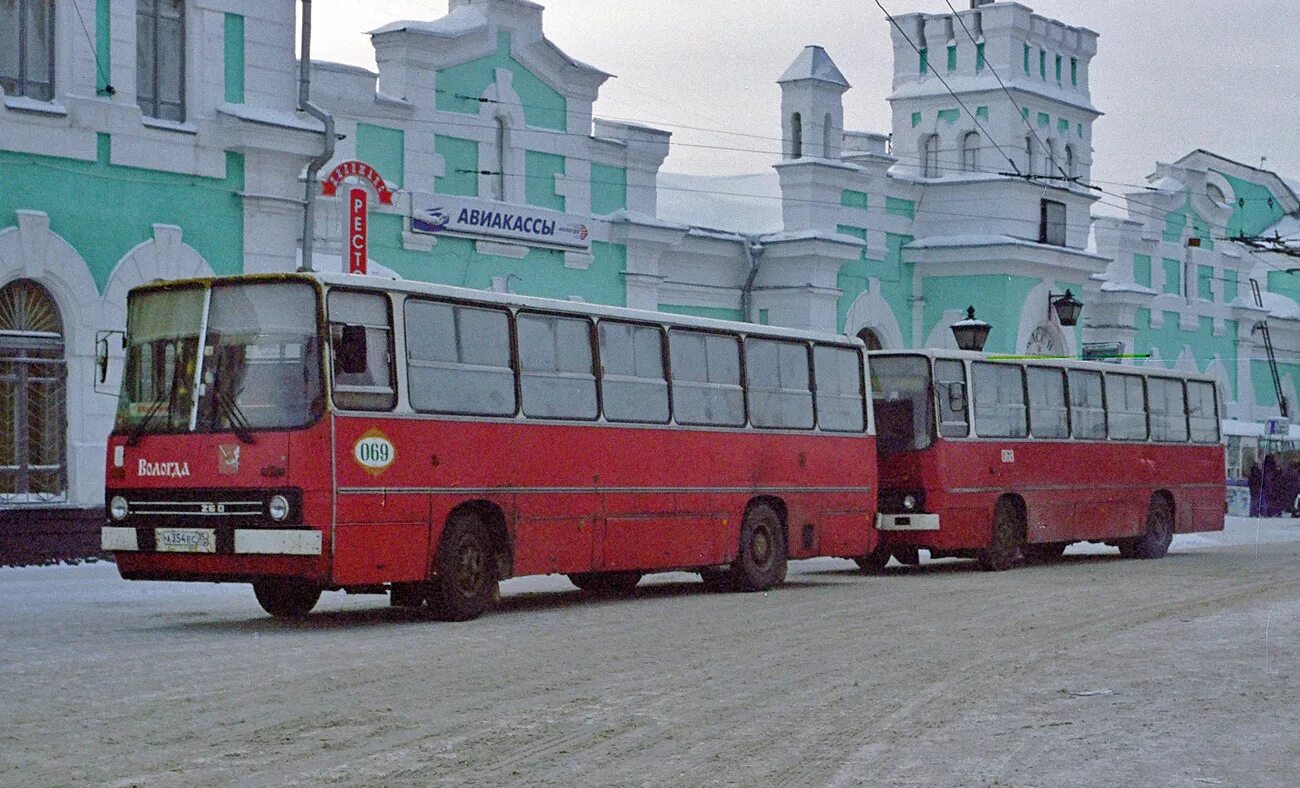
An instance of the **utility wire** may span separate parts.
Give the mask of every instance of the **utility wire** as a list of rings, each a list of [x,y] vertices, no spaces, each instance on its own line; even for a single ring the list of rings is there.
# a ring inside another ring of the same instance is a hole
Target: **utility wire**
[[[104,93],[110,96],[116,95],[116,89],[112,86],[110,78],[103,66],[100,53],[90,34],[82,13],[79,0],[75,0],[71,4],[75,11],[89,46],[99,76],[104,80]]]

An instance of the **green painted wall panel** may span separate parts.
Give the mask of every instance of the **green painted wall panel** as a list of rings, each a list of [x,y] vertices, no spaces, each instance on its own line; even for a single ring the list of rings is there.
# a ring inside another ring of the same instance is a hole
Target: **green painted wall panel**
[[[892,197],[886,197],[885,212],[888,214],[904,216],[910,219],[915,219],[915,201]]]
[[[1237,299],[1239,292],[1238,272],[1234,271],[1224,271],[1224,299],[1225,303],[1231,303]]]
[[[1181,330],[1178,312],[1163,312],[1163,326],[1158,329],[1151,328],[1151,315],[1148,309],[1139,308],[1135,312],[1136,333],[1132,352],[1136,354],[1157,353],[1166,368],[1173,368],[1182,354],[1190,347],[1198,371],[1205,372],[1217,355],[1227,372],[1231,400],[1237,397],[1237,368],[1236,364],[1238,323],[1232,320],[1224,321],[1224,332],[1219,336],[1214,335],[1212,317],[1199,316],[1197,329],[1188,331]],[[1272,393],[1271,378],[1267,390]]]
[[[356,152],[357,158],[375,167],[388,184],[400,188],[404,182],[404,169],[405,135],[403,130],[365,123],[357,123]]]
[[[591,164],[592,215],[605,215],[627,208],[627,172],[626,168],[595,164]]]
[[[1150,256],[1146,255],[1140,255],[1134,254],[1134,279],[1135,283],[1147,287],[1151,287],[1152,264],[1152,260]]]
[[[949,72],[956,71],[958,66],[957,46],[953,45],[947,48],[947,68]]]
[[[478,197],[479,146],[477,142],[443,135],[435,135],[435,151],[445,159],[445,176],[435,178],[435,192],[443,194]]]
[[[96,82],[96,94],[102,96],[108,95],[107,89],[110,83],[111,69],[111,0],[96,0],[95,33],[95,53],[97,73]]]
[[[851,190],[843,190],[841,196],[841,205],[845,207],[863,210],[868,210],[868,194],[859,191]]]
[[[913,112],[911,115],[911,124],[914,129],[921,124],[922,120],[922,113],[918,112]]]
[[[497,69],[509,70],[513,76],[513,88],[521,98],[526,124],[531,127],[567,131],[567,99],[559,92],[532,73],[511,55],[511,38],[509,32],[499,31],[497,51],[492,55],[439,71],[437,75],[437,91],[435,105],[438,110],[473,115],[479,115],[481,105],[478,99],[488,87],[494,83]]]
[[[182,241],[196,250],[218,274],[242,273],[244,248],[243,201],[238,195],[244,188],[244,155],[227,151],[225,178],[212,178],[176,174],[111,164],[111,137],[106,134],[98,134],[98,160],[93,162],[0,151],[0,228],[16,224],[16,209],[35,209],[48,213],[51,231],[67,240],[84,260],[101,292],[120,259],[135,246],[153,237],[152,224],[170,224],[182,227]]]
[[[987,60],[986,62],[985,43],[978,43],[976,47],[976,72],[981,72],[986,68]]]
[[[1244,235],[1253,236],[1261,233],[1278,222],[1285,214],[1280,202],[1265,186],[1215,171],[1227,180],[1233,191],[1236,201],[1233,212],[1227,224],[1227,231],[1230,236]]]
[[[1025,74],[1031,74],[1030,61],[1030,56],[1031,50],[1030,45],[1026,43],[1023,47],[1023,68]]]
[[[525,188],[525,202],[530,205],[562,212],[566,210],[566,198],[556,193],[557,179],[564,175],[566,164],[564,156],[529,150],[525,152],[526,183]]]
[[[976,110],[976,117],[982,120],[987,121],[989,118],[989,108],[986,106],[979,106]]]
[[[919,71],[922,75],[928,72],[928,48],[922,47],[919,51]]]
[[[954,108],[939,111],[938,116],[939,120],[952,125],[958,122],[961,117],[961,110]]]
[[[977,316],[990,321],[992,328],[985,350],[994,353],[1018,353],[1021,349],[1016,347],[1017,319],[1029,294],[1042,280],[1032,278],[1000,275],[924,277],[921,291],[925,301],[923,316],[923,335],[919,339],[923,341],[945,320],[944,313],[950,310],[960,310],[963,314],[968,305],[975,306]]]
[[[245,102],[245,18],[241,15],[227,12],[224,16],[224,94],[226,103],[240,104]]]
[[[1162,258],[1162,267],[1165,277],[1164,287],[1162,292],[1169,294],[1180,294],[1183,292],[1182,287],[1182,266],[1181,262],[1175,259],[1167,258]]]
[[[1214,275],[1214,270],[1211,266],[1197,265],[1197,272],[1198,284],[1197,286],[1198,298],[1209,301],[1213,300],[1212,282]]]
[[[1037,123],[1038,127],[1043,128],[1049,127],[1051,122],[1050,116],[1046,113],[1039,112],[1037,116]]]

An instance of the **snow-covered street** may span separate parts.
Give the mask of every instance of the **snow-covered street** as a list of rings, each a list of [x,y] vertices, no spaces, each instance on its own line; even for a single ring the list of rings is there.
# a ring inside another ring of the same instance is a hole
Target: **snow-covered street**
[[[1122,561],[1114,549],[1073,546],[1061,563],[986,575],[969,562],[940,562],[863,578],[850,562],[825,559],[793,565],[785,587],[759,595],[706,593],[693,575],[652,576],[629,600],[589,599],[559,577],[510,581],[497,610],[468,624],[438,624],[388,606],[384,597],[328,594],[307,620],[286,624],[264,616],[248,587],[122,582],[111,565],[0,570],[0,784],[384,784],[1295,785],[1300,754],[1300,521],[1231,519],[1225,533],[1179,537],[1166,560]]]

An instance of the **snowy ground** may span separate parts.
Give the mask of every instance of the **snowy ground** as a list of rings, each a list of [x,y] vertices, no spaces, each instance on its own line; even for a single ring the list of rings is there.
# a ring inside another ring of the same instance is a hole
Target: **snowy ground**
[[[1152,562],[1120,560],[1115,550],[1072,548],[1062,563],[984,575],[967,562],[938,562],[866,579],[848,562],[823,560],[794,564],[786,587],[763,595],[706,594],[689,574],[652,577],[631,599],[592,601],[557,577],[508,582],[500,609],[474,623],[439,625],[387,607],[382,598],[328,594],[310,618],[292,625],[265,618],[246,586],[127,583],[108,565],[0,570],[0,785],[346,784],[1153,785],[1296,785],[1300,759],[1300,521],[1232,519],[1225,533],[1178,537],[1169,558]]]

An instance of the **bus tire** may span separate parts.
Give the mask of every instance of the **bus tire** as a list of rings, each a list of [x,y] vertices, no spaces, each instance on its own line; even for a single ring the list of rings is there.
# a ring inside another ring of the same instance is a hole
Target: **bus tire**
[[[1146,530],[1142,536],[1131,539],[1121,540],[1118,544],[1121,553],[1124,557],[1148,560],[1165,557],[1172,540],[1174,527],[1174,514],[1168,498],[1162,495],[1156,495],[1150,500],[1146,521]]]
[[[267,578],[253,581],[252,585],[257,601],[264,611],[276,618],[301,618],[312,610],[320,598],[322,591],[321,587],[306,581],[289,578]]]
[[[1062,556],[1069,542],[1051,542],[1048,543],[1025,544],[1022,550],[1026,559],[1041,562],[1049,562],[1059,560]]]
[[[618,572],[598,572],[576,573],[566,575],[571,583],[582,591],[595,594],[626,595],[633,591],[643,576],[641,572],[627,571]]]
[[[461,512],[452,516],[444,531],[436,560],[436,574],[429,588],[427,600],[431,617],[443,621],[467,621],[478,617],[492,604],[498,593],[498,570],[494,551],[486,528],[476,513]]]
[[[735,585],[729,569],[706,568],[699,571],[705,589],[714,592],[726,592],[735,590]]]
[[[996,503],[990,545],[977,551],[977,560],[981,569],[985,571],[1003,571],[1013,568],[1022,559],[1022,546],[1024,542],[1024,529],[1021,515],[1017,507],[1010,500],[1003,500]]]
[[[755,503],[748,508],[741,526],[739,550],[730,572],[733,584],[738,590],[750,592],[767,590],[783,581],[786,573],[786,550],[782,520],[773,507],[765,503]]]
[[[873,551],[863,556],[854,558],[855,562],[863,574],[876,574],[881,572],[889,562],[891,553],[884,543],[878,543]]]
[[[892,557],[901,564],[909,566],[919,566],[920,562],[919,549],[914,547],[900,547],[891,549]]]

